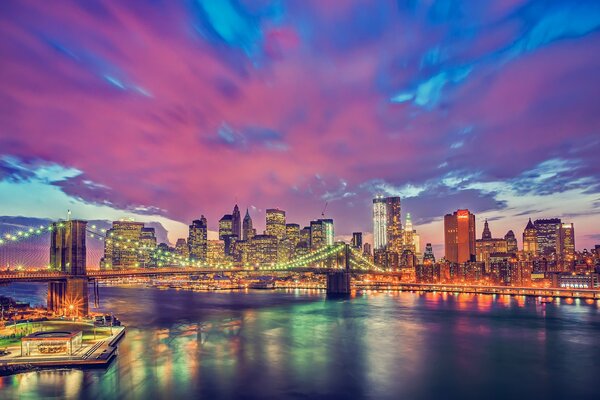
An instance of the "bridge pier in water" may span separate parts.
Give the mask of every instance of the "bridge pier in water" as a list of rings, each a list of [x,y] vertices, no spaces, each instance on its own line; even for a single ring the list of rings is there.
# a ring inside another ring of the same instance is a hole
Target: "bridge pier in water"
[[[331,272],[328,273],[326,278],[327,282],[326,289],[326,293],[329,295],[347,295],[351,293],[350,285],[351,281],[350,264],[350,247],[347,243],[345,246],[345,266],[344,270]]]
[[[50,263],[52,267],[71,276],[57,281],[49,282],[48,287],[48,300],[47,307],[49,311],[70,317],[85,316],[89,314],[88,289],[88,279],[86,275],[86,221],[76,220],[69,220],[62,223],[54,223],[51,236],[50,253]]]
[[[47,309],[57,314],[64,315],[68,317],[79,317],[88,315],[89,311],[88,280],[86,277],[73,277],[65,280],[49,282],[48,287]]]

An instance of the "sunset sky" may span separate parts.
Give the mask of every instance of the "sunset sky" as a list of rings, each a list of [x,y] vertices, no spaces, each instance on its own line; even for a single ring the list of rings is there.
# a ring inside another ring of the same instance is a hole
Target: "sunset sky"
[[[0,2],[0,216],[63,217],[69,208],[77,218],[108,219],[132,216],[139,220],[161,222],[170,232],[171,241],[187,235],[187,224],[204,213],[213,231],[222,215],[230,212],[237,200],[243,214],[247,206],[259,230],[264,228],[264,209],[277,207],[286,210],[289,221],[303,225],[320,216],[327,201],[326,217],[334,218],[337,236],[372,230],[371,200],[376,193],[402,196],[403,213],[410,212],[422,243],[434,242],[437,255],[442,256],[443,214],[466,207],[477,215],[477,237],[487,217],[494,237],[513,229],[519,240],[528,218],[558,217],[575,224],[577,249],[600,244],[600,2],[596,0],[487,1],[431,0],[363,1],[212,1],[4,1]]]

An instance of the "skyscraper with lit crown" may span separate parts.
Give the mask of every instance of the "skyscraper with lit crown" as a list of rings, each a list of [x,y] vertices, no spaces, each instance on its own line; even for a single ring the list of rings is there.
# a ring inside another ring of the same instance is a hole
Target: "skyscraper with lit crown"
[[[242,224],[241,215],[237,203],[234,207],[232,214],[232,235],[236,236],[238,240],[242,240]]]
[[[386,202],[385,198],[381,195],[377,195],[373,200],[373,235],[374,245],[373,243],[374,250],[378,250],[385,249],[387,242],[387,211]]]
[[[475,239],[475,215],[466,209],[459,210],[451,214],[445,215],[444,220],[445,246],[445,256],[446,260],[456,263],[463,263],[474,260],[476,252]]]

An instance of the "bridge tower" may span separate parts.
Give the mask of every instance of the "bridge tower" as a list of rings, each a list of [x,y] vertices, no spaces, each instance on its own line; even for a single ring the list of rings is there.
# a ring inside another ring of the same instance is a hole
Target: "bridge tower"
[[[327,275],[327,295],[347,295],[351,293],[350,286],[351,279],[350,266],[350,260],[351,252],[350,247],[347,243],[344,248],[345,256],[344,255],[345,268],[341,271],[329,272]]]
[[[89,313],[88,294],[88,279],[86,275],[86,229],[87,221],[77,220],[66,221],[53,223],[52,227],[50,249],[50,267],[69,276],[64,280],[50,282],[48,288],[48,309],[54,312],[70,316],[85,316]]]

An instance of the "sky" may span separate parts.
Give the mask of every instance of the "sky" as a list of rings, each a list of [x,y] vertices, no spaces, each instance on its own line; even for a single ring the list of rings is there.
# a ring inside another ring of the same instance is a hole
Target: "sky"
[[[264,209],[277,207],[286,210],[289,221],[304,225],[324,213],[335,220],[336,235],[343,237],[354,231],[370,232],[373,195],[402,196],[403,214],[410,213],[422,243],[431,242],[439,256],[443,245],[443,215],[465,207],[476,213],[478,237],[487,217],[494,237],[513,229],[519,239],[528,219],[556,217],[575,224],[577,249],[600,243],[600,8],[599,1],[551,0],[460,1],[456,0],[343,1],[189,0],[50,2],[9,0],[0,2],[0,215],[60,218],[70,209],[77,218],[114,219],[130,216],[142,221],[158,221],[170,230],[170,241],[186,236],[187,223],[203,214],[214,231],[219,218],[239,203],[243,213],[247,206],[259,230],[264,228]]]

